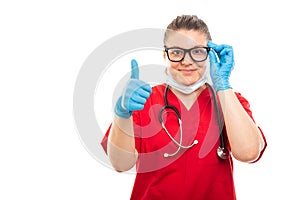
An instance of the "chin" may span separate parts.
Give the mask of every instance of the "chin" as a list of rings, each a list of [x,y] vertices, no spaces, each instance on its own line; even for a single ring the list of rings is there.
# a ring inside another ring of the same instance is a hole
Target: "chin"
[[[196,83],[196,81],[182,81],[181,84],[184,85],[189,86],[190,85],[194,85],[192,84]]]
[[[201,79],[202,78],[198,76],[194,77],[196,76],[184,76],[180,78],[180,83],[184,85],[188,85],[186,86],[192,85],[197,82],[197,81]]]
[[[183,78],[181,83],[185,85],[191,85],[195,83],[199,80],[201,79],[199,78],[195,78],[190,77],[186,78]]]

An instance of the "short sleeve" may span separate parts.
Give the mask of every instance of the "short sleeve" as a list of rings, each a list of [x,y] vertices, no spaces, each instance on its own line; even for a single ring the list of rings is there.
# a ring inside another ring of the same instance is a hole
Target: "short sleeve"
[[[107,154],[107,148],[108,138],[112,124],[111,123],[107,131],[106,132],[106,133],[102,139],[101,144],[102,147],[106,154]]]
[[[235,93],[238,99],[245,110],[254,122],[255,122],[254,118],[253,117],[252,112],[250,108],[250,104],[249,104],[248,100],[241,95],[242,94],[237,92]],[[264,141],[264,146],[261,151],[259,157],[255,160],[250,163],[254,163],[258,161],[262,156],[267,146],[267,142],[262,130],[258,125],[258,127],[261,133],[261,135]]]

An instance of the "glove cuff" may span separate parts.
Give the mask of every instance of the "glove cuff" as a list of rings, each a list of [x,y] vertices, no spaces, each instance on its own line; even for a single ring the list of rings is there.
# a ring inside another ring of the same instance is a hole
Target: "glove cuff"
[[[225,80],[221,81],[220,81],[215,84],[214,83],[214,87],[216,91],[216,92],[220,90],[232,89],[231,85],[230,85],[229,81],[223,81]]]

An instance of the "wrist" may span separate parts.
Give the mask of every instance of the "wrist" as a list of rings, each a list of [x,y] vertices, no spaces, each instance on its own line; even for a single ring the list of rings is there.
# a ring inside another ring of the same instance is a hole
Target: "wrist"
[[[133,125],[133,121],[132,116],[128,118],[124,118],[120,117],[115,114],[114,117],[113,123],[115,127],[116,126],[117,126],[119,130],[123,130],[121,131],[129,136],[134,136]]]

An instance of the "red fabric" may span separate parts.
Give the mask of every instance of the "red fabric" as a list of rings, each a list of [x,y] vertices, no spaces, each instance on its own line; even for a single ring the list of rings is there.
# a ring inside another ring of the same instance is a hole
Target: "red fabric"
[[[177,155],[173,157],[164,158],[164,153],[172,153],[176,151],[177,147],[171,140],[167,134],[163,129],[158,119],[159,111],[164,105],[164,96],[165,84],[154,87],[151,95],[142,111],[135,111],[133,114],[135,138],[135,144],[136,148],[139,153],[139,157],[136,165],[137,173],[131,197],[132,200],[155,199],[181,199],[214,200],[235,200],[236,198],[234,187],[232,157],[226,160],[222,160],[216,156],[216,151],[220,144],[217,120],[211,94],[207,87],[199,96],[197,100],[188,111],[184,106],[170,90],[167,95],[169,104],[176,107],[181,114],[182,122],[182,145],[191,145],[196,138],[200,143],[188,149],[181,149]],[[170,134],[179,142],[179,127],[176,116],[170,109],[163,113],[163,118],[166,126]],[[247,100],[238,93],[235,93],[243,106],[252,119],[252,114]],[[102,146],[106,150],[108,131],[102,141]]]

